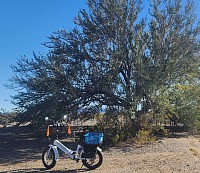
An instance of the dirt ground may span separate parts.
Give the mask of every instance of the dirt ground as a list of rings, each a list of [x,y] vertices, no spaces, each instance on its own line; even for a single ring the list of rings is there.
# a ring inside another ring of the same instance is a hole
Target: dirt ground
[[[43,137],[31,136],[25,127],[8,127],[4,128],[0,128],[0,173],[6,173],[16,172],[25,173],[25,172],[32,173],[40,172],[61,173],[79,173],[83,172],[100,173],[167,173],[200,173],[200,141],[198,137],[190,136],[184,133],[160,139],[153,143],[144,146],[125,144],[123,146],[110,148],[103,151],[104,161],[101,167],[92,171],[87,170],[82,164],[81,162],[77,163],[62,156],[61,157],[54,168],[50,170],[46,170],[42,164],[41,157],[42,150],[47,146],[47,140]]]

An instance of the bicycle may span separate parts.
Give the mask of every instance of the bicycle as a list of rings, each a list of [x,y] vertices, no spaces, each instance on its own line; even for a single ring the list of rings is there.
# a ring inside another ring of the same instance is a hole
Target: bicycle
[[[102,150],[99,146],[103,143],[103,133],[96,133],[90,132],[84,133],[86,132],[81,132],[79,135],[80,140],[75,151],[74,151],[67,147],[62,143],[58,140],[59,133],[60,129],[60,125],[59,121],[55,122],[47,117],[44,118],[46,122],[50,121],[53,123],[47,126],[46,136],[48,137],[50,143],[47,148],[43,151],[42,156],[42,161],[44,166],[48,169],[50,169],[54,167],[59,159],[59,154],[58,149],[62,151],[69,158],[76,161],[77,163],[81,160],[84,166],[91,170],[100,167],[103,162],[103,159]],[[50,128],[56,126],[56,133],[57,139],[53,140],[53,142],[51,142],[50,135]]]

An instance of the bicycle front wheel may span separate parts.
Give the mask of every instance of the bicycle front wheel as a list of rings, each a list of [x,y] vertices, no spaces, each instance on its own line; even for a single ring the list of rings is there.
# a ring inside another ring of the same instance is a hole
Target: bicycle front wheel
[[[54,167],[56,163],[55,158],[55,154],[53,150],[54,149],[47,148],[43,151],[42,156],[42,161],[44,166],[48,169],[50,169]]]

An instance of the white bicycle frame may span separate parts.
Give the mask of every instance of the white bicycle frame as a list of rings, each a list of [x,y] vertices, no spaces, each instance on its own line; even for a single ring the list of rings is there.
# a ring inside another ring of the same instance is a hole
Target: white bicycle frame
[[[80,145],[78,143],[77,149],[74,151],[68,148],[59,141],[58,140],[54,140],[53,145],[51,144],[50,143],[49,148],[50,146],[49,151],[52,149],[55,155],[55,161],[58,161],[59,157],[58,148],[66,154],[70,159],[75,160],[75,159],[78,160],[84,160],[87,158],[82,158],[81,156],[84,151],[84,148]],[[97,147],[97,150],[101,152],[102,152],[101,148]]]
[[[52,149],[55,155],[55,161],[58,161],[59,157],[59,155],[58,148],[66,154],[70,159],[75,160],[84,160],[87,158],[82,158],[81,156],[83,152],[84,154],[84,147],[82,147],[82,146],[78,144],[77,149],[74,151],[68,148],[64,145],[58,140],[54,140],[53,144],[49,144],[49,147],[48,156],[51,150]],[[101,147],[100,149],[97,145],[97,150],[101,152],[102,152]],[[45,117],[45,121],[47,121],[50,119],[47,117]],[[50,127],[54,125],[49,125]],[[65,119],[66,119],[65,115],[64,118]],[[58,124],[57,122],[56,124]]]

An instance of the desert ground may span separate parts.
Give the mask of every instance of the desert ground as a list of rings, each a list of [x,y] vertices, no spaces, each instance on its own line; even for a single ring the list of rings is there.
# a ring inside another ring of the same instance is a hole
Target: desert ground
[[[41,159],[42,151],[47,146],[48,140],[42,135],[38,135],[24,127],[9,127],[3,128],[0,128],[0,173],[13,173],[11,172],[26,173],[47,172],[54,173],[80,173],[84,172],[99,173],[167,173],[200,173],[200,140],[198,137],[189,135],[186,133],[181,133],[161,138],[149,144],[143,145],[130,144],[124,143],[117,147],[106,148],[103,151],[104,160],[102,166],[95,170],[90,171],[83,166],[81,162],[77,163],[69,159],[62,155],[61,156],[55,167],[50,170],[46,170],[43,165]]]

